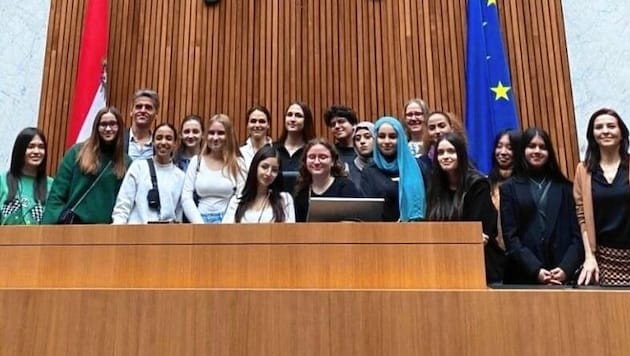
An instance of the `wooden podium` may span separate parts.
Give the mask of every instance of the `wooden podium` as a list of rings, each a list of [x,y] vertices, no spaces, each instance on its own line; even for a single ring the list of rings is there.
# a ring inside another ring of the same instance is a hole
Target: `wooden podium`
[[[393,289],[424,288],[485,288],[481,231],[477,223],[446,224],[430,223],[417,224],[373,223],[323,224],[261,224],[197,225],[73,226],[3,227],[0,231],[0,286],[7,288],[310,288],[314,289],[345,288]]]
[[[489,290],[484,286],[483,253],[479,223],[353,224],[321,224],[201,226],[185,225],[0,227],[0,355],[452,355],[520,354],[623,355],[629,350],[630,295],[624,291],[558,289],[546,290]]]

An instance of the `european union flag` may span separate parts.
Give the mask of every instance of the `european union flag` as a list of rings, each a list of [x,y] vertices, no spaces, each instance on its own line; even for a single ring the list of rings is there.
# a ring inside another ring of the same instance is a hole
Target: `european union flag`
[[[467,0],[467,39],[466,62],[466,128],[469,139],[469,155],[481,171],[487,174],[491,167],[492,144],[495,136],[503,129],[515,129],[519,127],[509,69],[504,50],[496,0]]]

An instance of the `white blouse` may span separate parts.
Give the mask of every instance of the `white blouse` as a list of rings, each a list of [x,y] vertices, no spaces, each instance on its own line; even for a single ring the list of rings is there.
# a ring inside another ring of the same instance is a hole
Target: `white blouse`
[[[240,223],[270,223],[274,222],[273,211],[272,207],[268,204],[261,210],[248,209],[242,216]],[[284,212],[286,223],[295,223],[295,210],[292,196],[286,192],[281,192],[280,195]],[[226,212],[221,223],[235,223],[235,215],[240,199],[234,195],[230,201]]]
[[[244,169],[244,163],[241,158],[241,173],[235,181],[229,174],[226,168],[219,170],[211,170],[202,160],[197,173],[198,162],[199,156],[195,156],[191,159],[186,172],[182,194],[182,204],[184,213],[190,222],[201,224],[203,223],[202,214],[208,214],[225,213],[228,203],[232,197],[240,193],[243,186],[246,173]],[[200,198],[198,207],[195,204],[193,198],[193,191],[196,191]]]

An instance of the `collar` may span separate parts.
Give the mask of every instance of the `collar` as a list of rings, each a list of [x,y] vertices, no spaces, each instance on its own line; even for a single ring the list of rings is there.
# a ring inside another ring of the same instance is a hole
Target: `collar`
[[[253,144],[251,138],[252,137],[248,137],[244,145],[244,146],[251,147],[253,148]],[[271,137],[267,136],[266,139],[265,144],[273,145],[273,142],[271,138]]]
[[[133,132],[132,128],[129,128],[129,141],[134,143],[138,142],[133,133]],[[149,140],[143,145],[146,146],[151,146],[152,144],[152,133],[153,132],[149,131]]]

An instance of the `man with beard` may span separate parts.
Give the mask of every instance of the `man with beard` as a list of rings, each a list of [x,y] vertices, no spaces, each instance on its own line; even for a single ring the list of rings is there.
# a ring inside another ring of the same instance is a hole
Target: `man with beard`
[[[153,157],[153,148],[151,128],[155,119],[158,114],[160,103],[159,95],[156,91],[149,89],[140,89],[134,93],[133,100],[133,104],[130,113],[132,120],[132,126],[125,134],[124,139],[125,151],[132,160],[141,159],[147,159]]]

